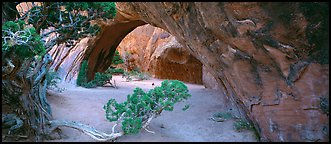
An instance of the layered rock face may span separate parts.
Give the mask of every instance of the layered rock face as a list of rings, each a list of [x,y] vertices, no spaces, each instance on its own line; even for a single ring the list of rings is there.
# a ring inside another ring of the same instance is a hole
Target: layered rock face
[[[138,20],[134,20],[134,17],[130,20],[129,20],[121,15],[116,15],[114,19],[102,25],[101,26],[101,33],[89,43],[88,49],[86,53],[84,59],[88,60],[88,67],[87,76],[89,80],[93,79],[96,72],[103,72],[108,69],[111,64],[113,56],[117,47],[124,37],[137,27],[146,24],[145,22]]]
[[[128,34],[121,42],[117,48],[122,56],[123,57],[129,59],[127,60],[130,64],[128,70],[132,70],[136,67],[143,71],[148,72],[154,77],[162,79],[175,79],[187,82],[201,84],[202,82],[202,64],[184,48],[178,42],[175,37],[171,35],[167,32],[159,28],[154,27],[150,25],[144,25],[137,28]]]
[[[95,45],[91,47],[91,54],[89,58],[89,74],[92,78],[94,72],[107,70],[109,63],[109,59],[114,52],[119,42],[111,43],[111,39],[120,40],[138,24],[124,27],[123,23],[138,22],[147,23],[165,30],[175,37],[178,42],[205,66],[206,70],[214,77],[230,101],[236,103],[254,123],[263,141],[328,141],[328,130],[329,126],[328,114],[322,104],[328,103],[329,96],[328,31],[328,16],[329,10],[327,3],[202,3],[167,3],[156,2],[154,3],[117,3],[117,20],[126,31],[121,33],[122,35],[110,39],[110,37],[119,34],[110,35],[106,32],[97,40]],[[105,31],[112,31],[106,27]]]
[[[82,61],[85,55],[85,53],[87,49],[88,43],[91,39],[92,38],[85,38],[76,43],[78,44],[73,47],[67,47],[67,46],[63,44],[63,45],[53,47],[49,52],[50,55],[51,53],[52,58],[54,58],[52,62],[51,69],[52,69],[57,72],[58,76],[59,77],[60,77],[62,82],[68,82],[73,83],[75,84],[77,76],[79,71],[80,65],[79,65]]]
[[[214,89],[221,89],[221,87],[218,83],[214,76],[209,72],[205,66],[203,66],[202,69],[202,78],[203,86],[204,84],[205,88]]]

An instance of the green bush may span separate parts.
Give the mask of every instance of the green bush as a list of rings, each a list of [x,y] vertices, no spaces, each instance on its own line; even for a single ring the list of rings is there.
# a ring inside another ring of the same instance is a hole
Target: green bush
[[[104,86],[102,85],[106,84],[106,82],[112,78],[112,75],[110,74],[101,73],[97,72],[95,75],[95,78],[91,81],[86,83],[86,82],[81,84],[82,87],[89,88],[94,88],[100,86]]]
[[[87,62],[88,61],[84,60],[81,65],[77,78],[76,84],[79,86],[83,86],[83,84],[87,83]]]
[[[110,73],[103,73],[97,72],[93,80],[89,82],[87,82],[87,62],[85,59],[82,63],[76,82],[78,86],[81,86],[87,88],[94,88],[98,86],[103,86],[108,80],[112,79],[112,74]]]
[[[232,119],[234,116],[229,112],[219,112],[214,114],[213,113],[213,117],[217,118],[221,118],[225,120]]]
[[[125,71],[121,68],[114,68],[110,67],[104,72],[106,73],[114,75],[119,74],[123,74],[124,72]]]
[[[46,53],[45,49],[44,44],[41,40],[41,36],[37,34],[36,29],[33,27],[26,25],[24,21],[20,20],[16,21],[18,22],[9,21],[5,22],[2,26],[2,55],[4,58],[4,55],[8,54],[13,53],[23,59],[28,58],[30,58],[36,55],[42,56]]]
[[[122,129],[125,134],[134,134],[139,132],[145,122],[153,115],[157,116],[164,110],[173,111],[175,103],[180,102],[186,100],[191,96],[188,92],[187,86],[183,82],[176,80],[166,80],[162,82],[161,87],[156,87],[148,92],[144,92],[141,88],[137,88],[134,90],[132,95],[127,95],[127,100],[122,103],[117,103],[116,99],[110,99],[104,107],[106,114],[106,118],[111,122],[118,121],[121,116],[124,112],[122,124]],[[188,109],[188,104],[182,109],[184,110]]]
[[[259,140],[260,140],[260,136],[259,134],[252,123],[244,119],[237,119],[234,123],[234,129],[239,132],[243,130],[249,130],[253,132],[256,139]]]
[[[47,88],[56,87],[57,87],[58,80],[61,80],[60,76],[59,78],[57,72],[53,71],[49,71],[46,73],[47,87]]]
[[[249,122],[247,120],[241,119],[239,119],[235,121],[234,124],[234,128],[236,131],[247,130],[254,130],[254,126]]]
[[[59,86],[57,85],[60,79],[61,81],[61,79],[62,78],[58,77],[58,73],[54,71],[48,71],[46,74],[47,85],[47,89],[53,89],[59,91],[57,92],[62,92],[66,89],[64,88],[57,87]]]
[[[122,76],[124,78],[128,81],[132,81],[133,79],[142,80],[148,80],[152,77],[151,76],[149,73],[145,72],[140,72],[139,69],[136,69],[129,72],[124,72]]]
[[[96,84],[96,86],[102,86],[107,83],[105,82],[109,80],[112,79],[112,75],[110,74],[101,73],[97,72],[95,75],[95,77],[91,82]]]
[[[118,51],[115,51],[112,62],[112,64],[116,65],[124,63],[121,57],[122,56],[120,56]]]

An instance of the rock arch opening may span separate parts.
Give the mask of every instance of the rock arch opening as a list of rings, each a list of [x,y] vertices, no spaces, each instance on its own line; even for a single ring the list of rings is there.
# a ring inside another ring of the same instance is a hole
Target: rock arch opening
[[[294,13],[284,13],[284,16],[294,15],[289,22],[293,24],[290,29],[282,23],[277,23],[279,15],[273,15],[272,11],[268,15],[270,8],[258,3],[140,3],[117,3],[118,12],[128,18],[117,19],[114,23],[104,27],[104,33],[91,44],[90,52],[86,57],[89,63],[88,74],[90,80],[94,77],[94,73],[105,71],[110,64],[111,58],[122,39],[135,28],[147,23],[165,29],[176,37],[181,44],[185,44],[185,48],[197,57],[203,64],[203,71],[208,70],[216,79],[216,83],[220,85],[226,96],[245,112],[248,118],[252,120],[261,136],[261,140],[268,141],[304,141],[314,136],[314,140],[328,141],[328,136],[321,131],[312,136],[308,134],[317,132],[314,129],[324,129],[324,124],[328,124],[326,115],[317,110],[311,111],[307,109],[311,102],[318,103],[319,97],[329,96],[328,82],[329,72],[329,65],[310,61],[305,44],[309,42],[305,33],[308,24],[313,24],[307,21],[307,16],[299,10],[301,3],[289,3],[285,5],[294,10]],[[270,7],[277,10],[280,5],[269,3]],[[109,34],[114,28],[124,30]],[[268,129],[276,124],[278,131]],[[166,53],[177,53],[172,50]],[[169,37],[166,34],[159,37]],[[157,39],[152,37],[152,42]],[[172,58],[180,61],[184,60]],[[110,40],[111,35],[114,39]],[[165,11],[165,9],[173,11]]]
[[[154,27],[148,24],[138,27],[127,35],[121,42],[117,48],[122,57],[126,57],[129,64],[127,69],[130,70],[137,68],[142,71],[150,73],[153,77],[163,79],[175,79],[180,80],[186,82],[198,84],[202,84],[202,63],[198,60],[185,49],[176,39],[176,38],[164,30],[160,28]]]

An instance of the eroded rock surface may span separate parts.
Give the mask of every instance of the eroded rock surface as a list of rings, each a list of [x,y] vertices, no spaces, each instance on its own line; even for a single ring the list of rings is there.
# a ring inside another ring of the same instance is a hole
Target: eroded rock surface
[[[218,87],[222,89],[231,101],[237,104],[254,123],[263,141],[329,141],[329,127],[328,116],[321,106],[325,99],[329,100],[329,75],[328,52],[329,45],[328,40],[328,17],[324,17],[324,11],[328,12],[323,3],[198,3],[117,3],[118,13],[114,20],[102,26],[102,33],[94,40],[87,42],[89,46],[85,52],[85,57],[89,63],[89,79],[93,78],[95,72],[102,72],[109,67],[113,53],[122,39],[135,28],[148,23],[154,26],[159,27],[175,36],[180,46],[170,46],[171,43],[177,45],[171,37],[164,34],[159,37],[167,37],[161,40],[169,40],[161,46],[166,48],[161,49],[148,45],[152,41],[158,41],[162,39],[146,38],[146,50],[143,55],[139,53],[140,59],[150,59],[142,62],[136,62],[146,68],[152,66],[158,68],[158,72],[172,73],[171,64],[188,62],[190,55],[200,61],[204,66],[203,71],[207,71],[205,79],[215,77]],[[66,48],[62,48],[53,53],[61,56],[56,58],[56,63],[64,60]],[[73,59],[78,53],[69,53],[66,59]],[[57,64],[53,66],[61,69],[61,65]],[[179,51],[183,55],[177,58]],[[155,71],[155,75],[162,75]],[[70,71],[66,65],[66,71]],[[186,68],[177,66],[177,68]]]
[[[121,17],[120,21],[127,23],[141,21],[163,29],[175,36],[179,43],[204,65],[207,71],[214,76],[229,100],[237,104],[254,123],[263,141],[329,141],[328,126],[329,128],[328,116],[324,114],[319,106],[323,98],[329,99],[328,30],[328,17],[329,9],[327,3],[255,3],[251,2],[241,3],[203,3],[199,2],[191,3],[165,2],[141,3],[117,3],[117,17]],[[105,31],[112,31],[110,27],[106,27],[104,33],[91,49],[92,53],[89,58],[89,78],[93,77],[93,73],[106,70],[109,65],[109,61],[119,42],[131,30],[138,25],[122,26],[123,30],[117,29],[113,31],[121,32],[121,36],[115,37],[115,41],[109,38],[117,34]],[[124,26],[127,31],[123,32]]]
[[[144,25],[137,28],[127,35],[121,42],[117,49],[118,49],[123,58],[126,58],[129,64],[127,64],[128,70],[132,70],[138,68],[142,71],[148,72],[152,75],[157,78],[164,79],[177,79],[186,82],[201,84],[202,82],[202,63],[189,53],[173,36],[164,30],[154,27],[150,25]]]
[[[68,82],[75,83],[79,71],[80,65],[79,65],[82,61],[85,55],[85,53],[87,49],[88,43],[91,39],[92,38],[85,38],[76,43],[78,44],[73,47],[68,47],[64,44],[59,46],[54,46],[49,52],[54,59],[53,60],[51,68],[52,69],[57,72],[58,76],[61,80],[63,82]]]

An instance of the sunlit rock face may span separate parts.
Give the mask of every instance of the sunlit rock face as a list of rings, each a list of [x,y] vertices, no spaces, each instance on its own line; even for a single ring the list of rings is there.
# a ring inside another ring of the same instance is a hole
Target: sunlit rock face
[[[58,77],[61,78],[61,82],[69,82],[75,84],[76,82],[77,76],[79,71],[80,65],[85,55],[85,53],[87,49],[88,43],[91,39],[92,38],[85,38],[81,40],[73,47],[68,47],[64,44],[58,46],[54,46],[49,52],[51,55],[53,59],[52,64],[50,69],[57,72]]]
[[[136,68],[140,69],[141,71],[148,72],[153,76],[157,78],[164,79],[175,79],[187,82],[201,84],[202,82],[202,64],[184,48],[178,42],[175,37],[171,35],[167,32],[159,28],[148,25],[137,27],[137,28],[127,35],[121,42],[117,48],[124,59],[128,59],[128,70],[132,70]]]
[[[203,64],[208,72],[215,77],[225,94],[243,110],[254,123],[263,141],[328,141],[328,130],[329,124],[327,115],[323,113],[320,105],[324,98],[329,99],[329,93],[328,36],[328,7],[326,3],[255,3],[251,2],[241,3],[179,3],[173,2],[134,3],[117,3],[119,14],[133,20],[140,20],[165,30],[175,37],[177,41]]]

